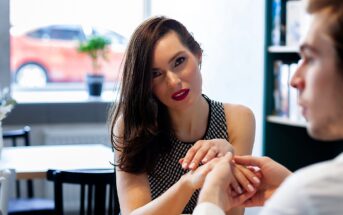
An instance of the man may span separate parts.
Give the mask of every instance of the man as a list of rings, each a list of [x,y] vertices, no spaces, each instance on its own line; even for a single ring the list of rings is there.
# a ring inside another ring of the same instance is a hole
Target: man
[[[232,178],[230,153],[219,159],[218,163],[207,176],[198,200],[198,205],[193,214],[221,214],[233,207],[240,206],[261,206],[268,200],[262,210],[261,214],[339,214],[343,214],[343,152],[336,159],[316,164],[298,171],[293,174],[283,166],[268,158],[259,158],[248,156],[238,156],[234,158],[234,162],[242,165],[259,167],[262,175],[261,185],[255,194],[246,194],[239,196],[232,195],[229,188]],[[312,22],[300,50],[302,61],[291,81],[291,85],[299,90],[299,104],[302,108],[304,117],[308,120],[307,127],[308,133],[314,138],[321,140],[343,140],[343,0],[308,0],[307,10],[312,16]]]

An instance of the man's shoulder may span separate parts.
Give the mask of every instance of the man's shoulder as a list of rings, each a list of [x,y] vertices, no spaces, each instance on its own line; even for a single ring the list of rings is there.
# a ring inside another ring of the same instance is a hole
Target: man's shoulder
[[[331,181],[331,180],[343,182],[343,160],[334,159],[332,160],[326,161],[311,165],[307,167],[301,169],[297,171],[292,175],[290,179],[294,178],[294,180],[296,180],[300,182],[303,186],[306,185],[310,185],[314,184],[317,185],[318,183]]]
[[[336,159],[315,164],[297,171],[286,179],[284,183],[280,186],[269,201],[268,201],[262,214],[308,214],[315,211],[319,214],[339,214],[338,211],[343,211],[343,186],[343,162]]]

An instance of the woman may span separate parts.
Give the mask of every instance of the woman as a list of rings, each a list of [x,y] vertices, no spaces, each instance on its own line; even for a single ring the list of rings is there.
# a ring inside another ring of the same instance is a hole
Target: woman
[[[175,20],[162,17],[154,17],[141,24],[133,34],[128,47],[125,60],[120,98],[117,107],[111,112],[111,138],[116,150],[116,156],[118,192],[122,214],[170,214],[191,213],[195,207],[198,193],[197,189],[201,188],[205,172],[198,171],[192,171],[187,174],[188,169],[195,170],[201,161],[203,163],[234,149],[236,154],[250,154],[252,149],[255,129],[253,113],[244,106],[214,102],[202,94],[202,78],[200,72],[202,56],[202,50],[193,37],[182,24]],[[256,183],[246,170],[238,167],[236,173],[240,184],[247,190],[251,190]],[[240,186],[235,185],[236,192],[241,193]]]

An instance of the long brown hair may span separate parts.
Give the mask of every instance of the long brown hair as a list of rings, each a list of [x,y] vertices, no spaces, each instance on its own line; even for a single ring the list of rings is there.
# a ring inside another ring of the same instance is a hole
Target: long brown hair
[[[343,67],[343,0],[308,0],[307,10],[310,14],[314,14],[324,12],[327,18],[327,25],[328,33],[331,38],[332,39],[337,56],[337,61],[339,68]],[[342,73],[343,76],[343,70],[341,69]]]
[[[172,130],[168,114],[167,109],[152,93],[152,56],[156,43],[169,32],[174,31],[178,36],[182,44],[190,50],[194,55],[198,55],[202,53],[200,46],[186,28],[186,27],[176,20],[163,17],[156,17],[148,19],[144,22],[136,29],[131,38],[126,52],[122,78],[120,96],[116,107],[113,106],[109,114],[111,137],[112,143],[115,149],[121,152],[121,156],[117,160],[117,165],[121,170],[132,173],[151,172],[159,156],[163,156],[170,148],[170,144],[168,138]],[[124,125],[124,130],[122,136],[113,133],[114,128],[120,116],[122,116]]]

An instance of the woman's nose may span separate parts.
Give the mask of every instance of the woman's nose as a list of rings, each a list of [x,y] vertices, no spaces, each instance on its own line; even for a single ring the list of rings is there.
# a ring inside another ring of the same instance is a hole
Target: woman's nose
[[[168,85],[170,86],[179,85],[177,84],[181,83],[181,81],[178,75],[175,73],[171,71],[168,71],[167,73],[167,77]]]

